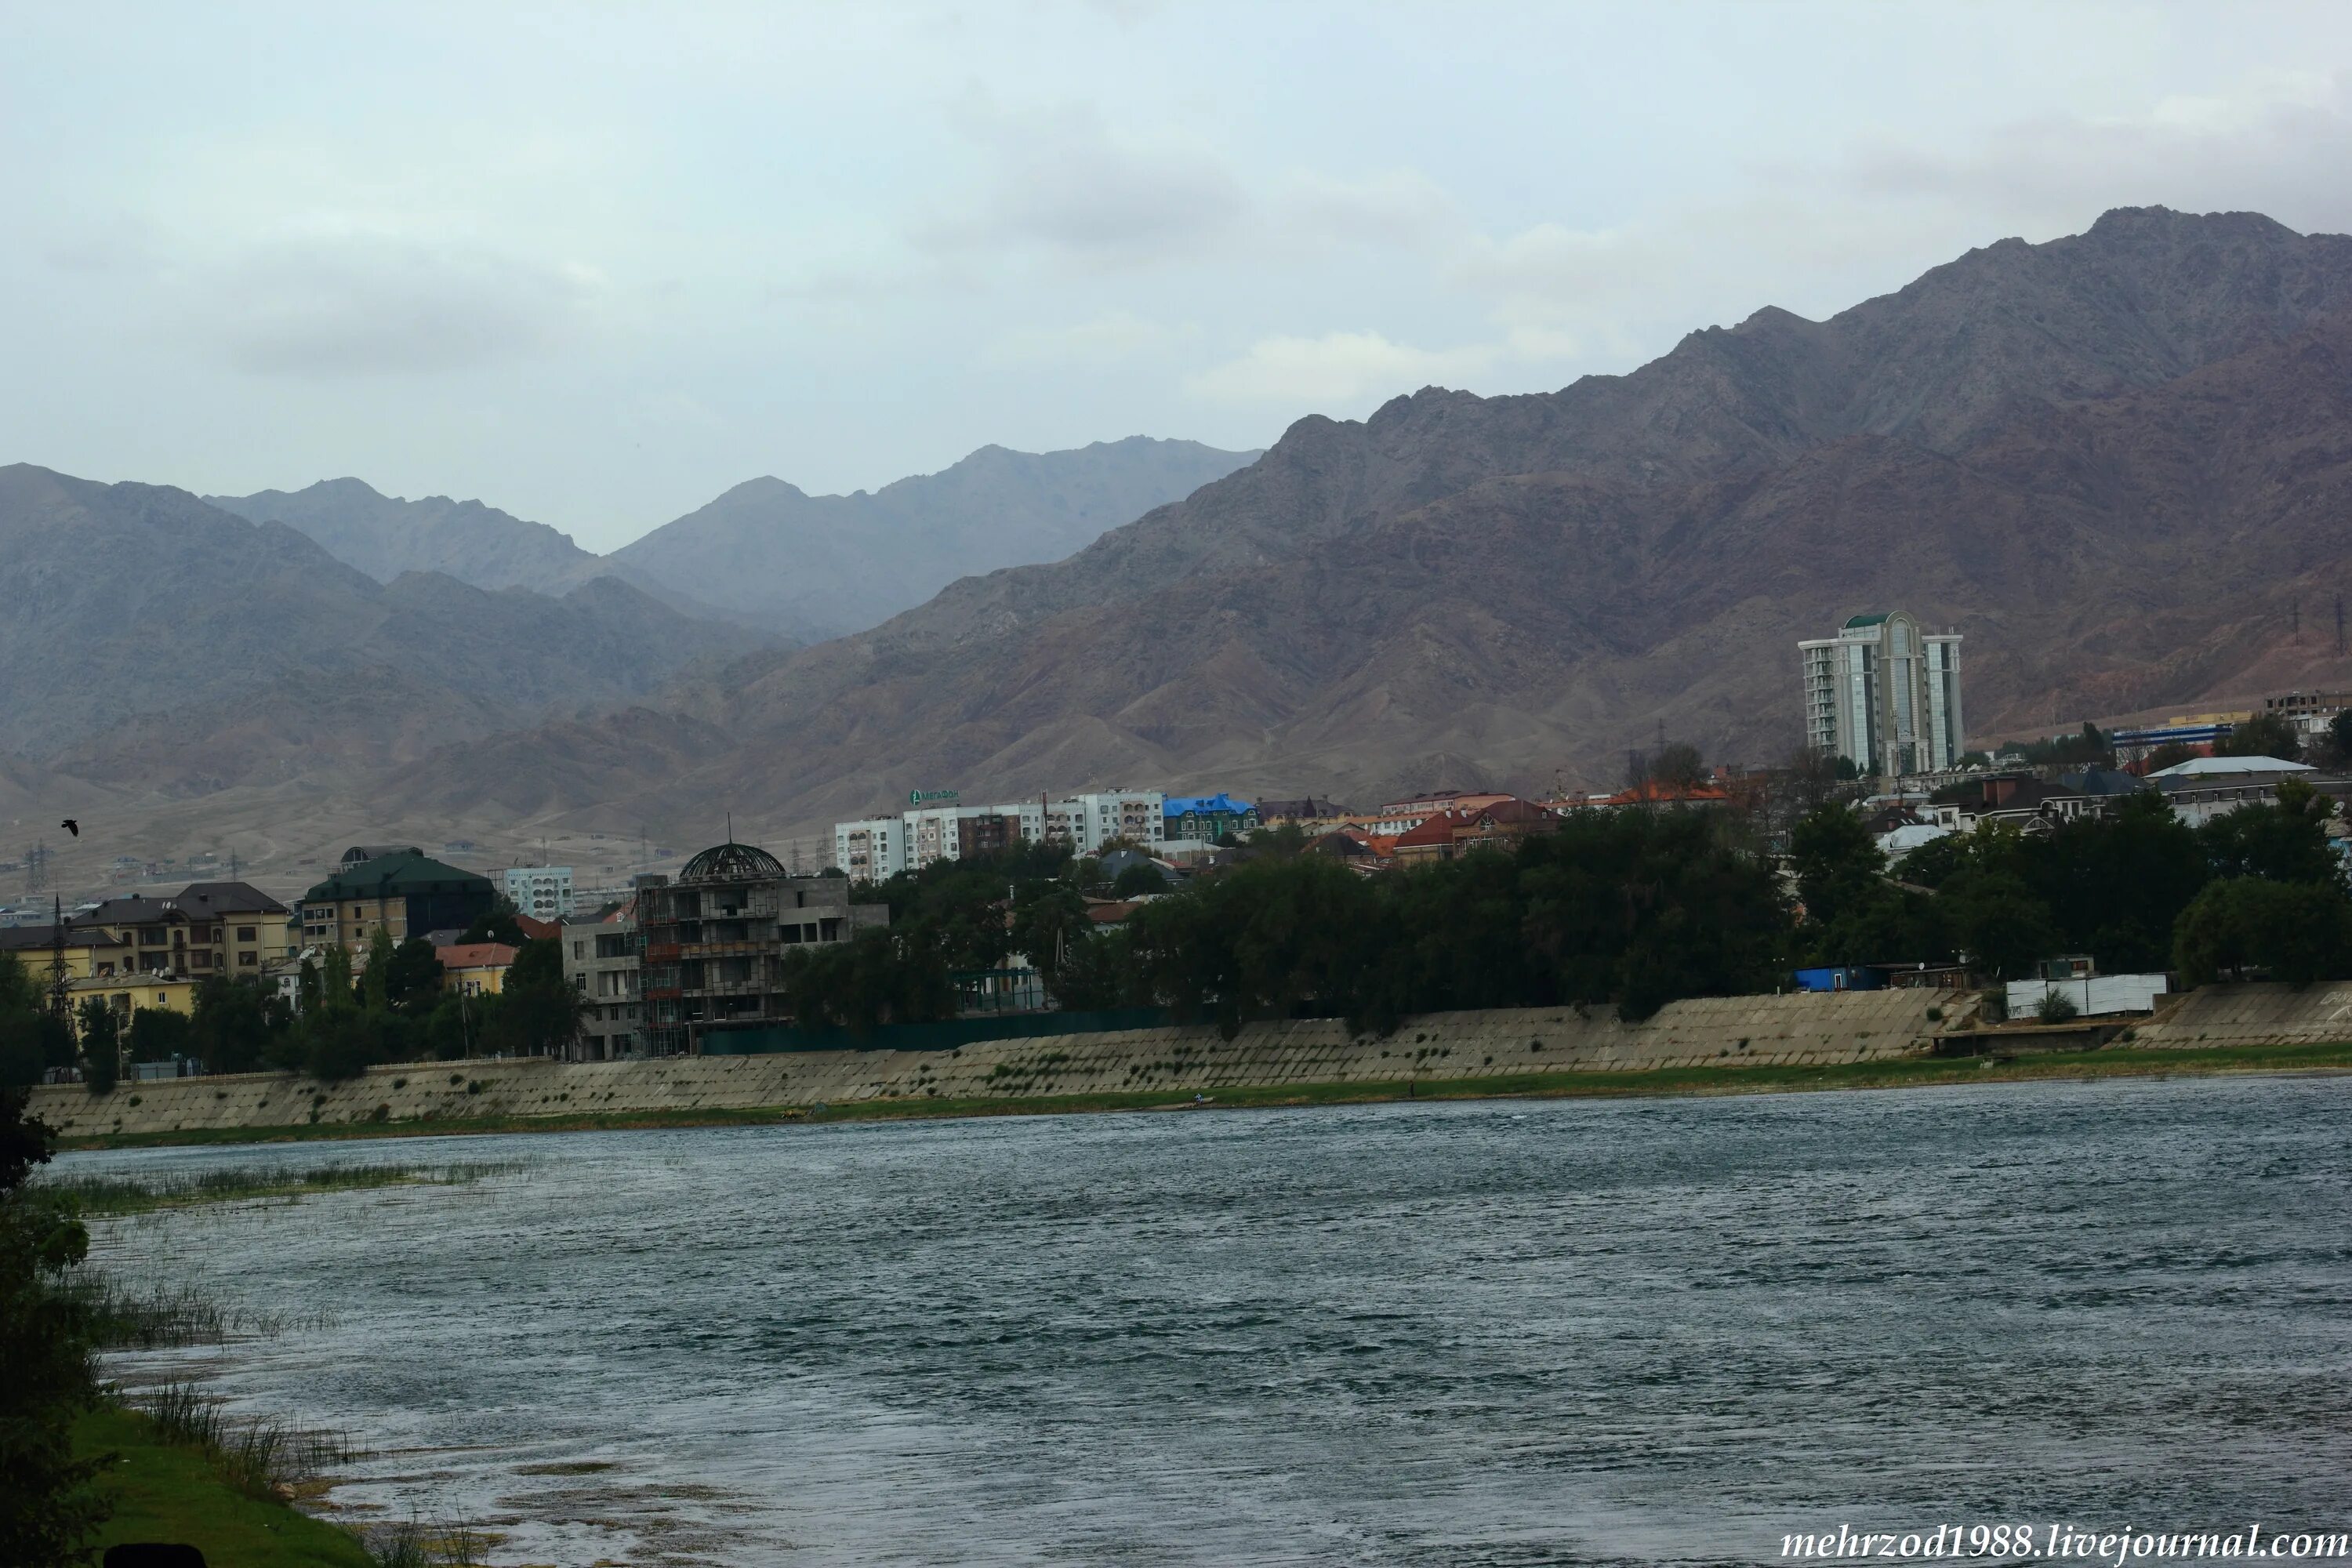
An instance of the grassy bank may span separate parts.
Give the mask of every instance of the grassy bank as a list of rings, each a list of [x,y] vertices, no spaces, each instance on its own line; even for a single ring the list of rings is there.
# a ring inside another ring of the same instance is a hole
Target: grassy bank
[[[354,1536],[279,1502],[255,1498],[232,1484],[204,1450],[166,1441],[153,1418],[110,1405],[85,1415],[76,1426],[76,1449],[81,1457],[110,1452],[119,1458],[104,1471],[104,1482],[115,1499],[115,1512],[96,1539],[99,1546],[151,1541],[197,1545],[208,1563],[248,1568],[371,1568],[376,1561]]]
[[[2015,1058],[1910,1058],[1822,1066],[1707,1067],[1620,1071],[1557,1071],[1433,1080],[1222,1087],[1206,1091],[1213,1110],[1427,1100],[1800,1092],[2061,1079],[2352,1070],[2352,1041],[2330,1044],[2174,1049],[2104,1048],[2096,1051],[2022,1055]],[[1189,1109],[1195,1090],[1163,1089],[1052,1095],[889,1099],[834,1104],[818,1112],[801,1107],[630,1111],[188,1131],[65,1139],[61,1146],[84,1149],[545,1131],[767,1125],[803,1121],[833,1121]]]

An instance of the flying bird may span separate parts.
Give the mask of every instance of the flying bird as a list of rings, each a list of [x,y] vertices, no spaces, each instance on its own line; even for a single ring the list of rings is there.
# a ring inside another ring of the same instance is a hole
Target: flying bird
[[[62,821],[60,825],[73,837],[78,838],[79,831],[78,820],[69,818]]]

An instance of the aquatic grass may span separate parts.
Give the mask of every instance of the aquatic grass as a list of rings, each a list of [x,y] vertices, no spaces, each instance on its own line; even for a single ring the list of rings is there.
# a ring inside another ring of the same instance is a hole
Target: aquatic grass
[[[204,1452],[230,1486],[248,1497],[263,1500],[289,1498],[296,1485],[358,1457],[352,1446],[338,1434],[268,1418],[236,1419],[225,1415],[218,1401],[190,1384],[172,1384],[154,1390],[131,1402],[153,1420],[158,1434],[166,1443]]]
[[[489,1177],[514,1173],[528,1167],[523,1161],[453,1162],[436,1165],[394,1163],[320,1164],[305,1168],[240,1164],[148,1175],[62,1174],[45,1177],[39,1184],[89,1217],[113,1217],[190,1205],[278,1198],[289,1200],[312,1194],[404,1185],[463,1185]]]
[[[489,1540],[468,1525],[431,1524],[413,1516],[394,1524],[371,1528],[362,1532],[373,1563],[376,1568],[486,1568]]]
[[[257,1311],[227,1308],[195,1287],[184,1284],[128,1281],[108,1270],[88,1268],[77,1271],[68,1284],[89,1315],[100,1350],[145,1350],[224,1344],[234,1339],[267,1337],[292,1331],[318,1331],[331,1327],[335,1319],[330,1311],[289,1312]]]

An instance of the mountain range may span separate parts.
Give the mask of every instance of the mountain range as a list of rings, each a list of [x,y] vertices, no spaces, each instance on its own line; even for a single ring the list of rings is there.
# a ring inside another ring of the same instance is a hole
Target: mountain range
[[[287,523],[345,563],[386,584],[406,572],[439,573],[478,587],[562,595],[599,576],[624,580],[690,616],[733,620],[800,643],[861,630],[919,604],[958,577],[1068,556],[1108,530],[1252,462],[1259,453],[1223,451],[1193,442],[1139,437],[1037,455],[986,446],[939,473],[906,478],[870,493],[813,496],[773,476],[751,479],[604,557],[580,548],[566,533],[474,500],[386,497],[355,478],[323,480],[300,490],[206,497],[207,503],[251,521]]]
[[[727,811],[745,836],[804,830],[945,786],[973,801],[1122,783],[1377,801],[1420,788],[1613,784],[1629,749],[1684,739],[1718,761],[1778,761],[1799,742],[1797,642],[1864,610],[1904,608],[1961,633],[1969,728],[1979,735],[2352,676],[2323,623],[2352,568],[2352,237],[2296,233],[2262,216],[2137,208],[2044,245],[2003,239],[1819,322],[1775,308],[1694,333],[1641,369],[1519,397],[1423,388],[1357,422],[1307,416],[1261,457],[1191,489],[1182,443],[1144,447],[1168,462],[1161,503],[1055,561],[1007,564],[1084,533],[1139,494],[1106,479],[1014,523],[971,504],[969,523],[920,523],[915,500],[992,482],[997,495],[1040,494],[1019,455],[985,449],[943,475],[852,499],[756,480],[606,559],[611,574],[565,587],[578,560],[497,522],[507,567],[561,596],[396,574],[425,559],[488,575],[488,559],[385,555],[356,571],[281,522],[246,523],[182,493],[0,470],[0,660],[46,658],[72,690],[57,697],[0,686],[10,747],[96,781],[188,755],[215,814],[280,809],[294,787],[363,793],[371,825],[527,824],[707,835]],[[792,579],[803,563],[874,614],[915,538],[934,540],[940,562],[990,539],[1027,541],[876,626],[804,646],[747,647],[676,606],[687,595],[772,627],[824,613]],[[585,621],[626,619],[593,693],[573,686]],[[537,711],[520,715],[478,677],[511,664]],[[323,741],[287,716],[338,708],[349,740]],[[503,616],[544,648],[514,650],[480,629]],[[86,584],[88,546],[127,565]],[[248,748],[275,768],[235,773]]]
[[[2299,235],[2257,214],[2189,215],[2154,208],[2111,211],[2085,233],[2041,245],[2002,240],[1819,323],[1775,309],[1696,333],[1627,376],[1589,376],[1553,395],[1486,398],[1429,387],[1357,422],[1303,418],[1258,462],[1109,533],[1066,561],[960,580],[925,605],[861,634],[796,650],[760,652],[675,689],[658,710],[518,733],[425,759],[394,783],[415,811],[486,802],[521,815],[689,813],[714,801],[788,824],[862,814],[919,787],[959,786],[969,800],[1129,780],[1370,801],[1420,787],[1613,780],[1626,751],[1666,735],[1740,762],[1785,756],[1799,739],[1796,643],[1860,610],[1903,607],[1964,633],[1968,715],[1979,731],[2352,672],[2322,638],[2290,641],[2291,605],[2318,609],[2343,579],[2352,411],[2352,238]],[[534,764],[549,753],[601,764],[554,773]]]

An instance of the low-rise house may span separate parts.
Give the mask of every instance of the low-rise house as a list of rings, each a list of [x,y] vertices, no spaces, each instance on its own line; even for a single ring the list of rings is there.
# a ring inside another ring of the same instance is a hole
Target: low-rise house
[[[436,948],[436,954],[444,971],[443,989],[463,995],[496,994],[502,991],[504,977],[520,950],[509,943],[479,942]]]
[[[61,959],[68,981],[88,980],[131,973],[135,966],[128,962],[130,946],[108,929],[68,921],[64,922],[65,938],[61,947],[58,941],[58,922],[0,927],[0,952],[15,957],[37,987],[49,984],[56,965]]]
[[[1481,847],[1512,847],[1528,837],[1558,831],[1562,819],[1551,810],[1507,795],[1472,811],[1445,807],[1395,837],[1389,856],[1400,866],[1456,858]]]

